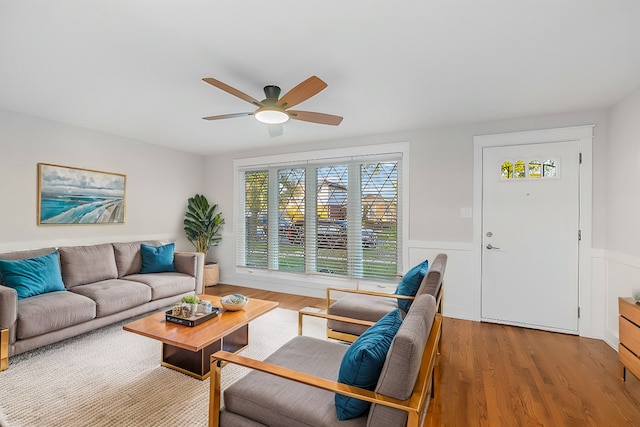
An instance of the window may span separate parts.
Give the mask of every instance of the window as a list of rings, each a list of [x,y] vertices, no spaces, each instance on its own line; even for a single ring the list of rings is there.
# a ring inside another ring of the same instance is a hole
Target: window
[[[539,161],[537,160],[531,160],[529,163],[529,177],[532,178],[540,178],[541,174],[541,165]]]
[[[519,160],[515,163],[514,168],[514,172],[513,177],[516,178],[525,178],[525,163],[523,160]]]
[[[554,161],[550,159],[548,159],[543,162],[543,176],[546,177],[556,176],[556,165]]]
[[[512,163],[508,161],[504,161],[502,164],[501,169],[501,177],[504,179],[508,179],[513,178],[513,165]]]
[[[525,160],[518,160],[512,163],[510,160],[504,160],[500,166],[500,179],[505,180],[514,181],[513,178],[522,179],[543,179],[557,177],[558,171],[558,165],[556,160],[548,159],[544,160],[542,163],[536,159]]]
[[[237,203],[239,214],[237,218],[243,225],[244,234],[237,237],[237,266],[300,273],[334,275],[352,278],[391,279],[402,269],[400,258],[400,173],[402,169],[402,153],[390,153],[385,155],[314,159],[285,165],[248,165],[237,168],[240,183],[236,188],[245,188]]]

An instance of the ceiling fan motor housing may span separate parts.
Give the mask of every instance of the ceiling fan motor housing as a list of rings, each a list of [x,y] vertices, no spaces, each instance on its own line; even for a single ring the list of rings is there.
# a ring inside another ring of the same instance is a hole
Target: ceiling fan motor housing
[[[281,91],[280,87],[273,85],[268,85],[264,87],[264,94],[265,92],[266,99],[262,101],[262,103],[267,104],[275,104],[279,98]]]

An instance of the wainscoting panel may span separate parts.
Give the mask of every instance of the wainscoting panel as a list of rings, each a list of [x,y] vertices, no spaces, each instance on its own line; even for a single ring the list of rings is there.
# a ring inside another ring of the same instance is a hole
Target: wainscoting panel
[[[474,308],[476,304],[474,289],[472,245],[472,243],[450,242],[409,241],[409,264],[414,266],[425,259],[433,260],[440,253],[445,253],[448,257],[444,279],[445,283],[444,292],[444,316],[470,320],[474,320]]]
[[[611,251],[605,251],[605,303],[604,310],[605,322],[604,339],[608,344],[617,349],[619,333],[618,328],[618,297],[631,297],[634,289],[640,289],[640,258]]]

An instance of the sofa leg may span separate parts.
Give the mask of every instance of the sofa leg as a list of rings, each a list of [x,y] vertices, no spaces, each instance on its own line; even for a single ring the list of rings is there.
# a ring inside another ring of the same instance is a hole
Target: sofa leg
[[[9,344],[9,329],[2,329],[0,332],[0,371],[6,370],[8,367],[9,358],[8,354]]]

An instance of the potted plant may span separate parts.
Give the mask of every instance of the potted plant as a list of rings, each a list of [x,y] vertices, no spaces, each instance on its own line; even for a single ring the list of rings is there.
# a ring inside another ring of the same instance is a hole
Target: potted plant
[[[196,312],[197,314],[198,309],[198,305],[200,301],[198,297],[195,295],[186,295],[181,298],[181,302],[190,306],[190,310],[189,311],[190,315],[195,315]]]
[[[216,212],[218,208],[218,204],[210,204],[206,197],[197,193],[196,195],[188,199],[187,209],[184,220],[184,230],[188,239],[194,246],[197,252],[205,253],[205,257],[211,247],[216,245],[220,242],[221,236],[217,233],[225,221],[220,212]],[[219,277],[219,271],[216,263],[208,263],[205,266],[205,286],[216,285]]]

